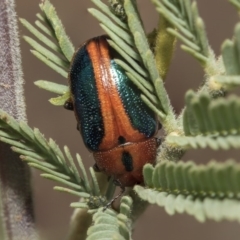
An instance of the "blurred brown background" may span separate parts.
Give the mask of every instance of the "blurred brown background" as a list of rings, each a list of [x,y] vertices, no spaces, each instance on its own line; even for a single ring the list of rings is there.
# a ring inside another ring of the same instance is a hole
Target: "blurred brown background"
[[[47,100],[54,95],[41,90],[34,86],[33,81],[41,79],[49,80],[65,84],[66,80],[33,57],[29,51],[29,47],[25,42],[21,40],[21,44],[23,60],[23,67],[26,83],[25,88],[26,92],[27,112],[30,126],[37,127],[44,133],[46,137],[51,137],[62,147],[65,145],[69,146],[73,155],[78,151],[89,166],[93,164],[93,160],[90,154],[83,145],[81,138],[76,128],[76,122],[73,113],[65,110],[61,107],[53,107]],[[203,224],[186,215],[175,215],[174,217],[167,215],[163,209],[155,206],[151,206],[138,221],[133,238],[138,240],[149,239],[155,240],[160,239],[177,240],[185,240],[192,239],[196,240],[205,239],[232,240],[239,239],[240,231],[240,225],[234,222],[230,223],[225,221],[220,223],[209,221]],[[54,184],[47,180],[40,178],[38,171],[33,171],[33,185],[35,202],[36,222],[42,239],[47,240],[65,239],[72,210],[69,206],[70,202],[79,200],[78,199],[52,190]],[[76,47],[85,40],[103,33],[99,27],[97,21],[87,12],[87,8],[94,7],[90,0],[70,0],[66,1],[52,0],[63,23],[68,34]],[[196,89],[202,81],[204,74],[199,64],[188,55],[180,50],[178,45],[176,53],[167,78],[166,87],[169,93],[171,100],[176,112],[179,113],[183,105],[184,94],[187,89],[191,88]],[[210,44],[218,56],[221,44],[223,40],[232,36],[234,25],[238,20],[237,13],[233,7],[225,0],[199,0],[198,3],[200,14],[205,21]],[[183,157],[186,160],[192,160],[205,163],[214,158],[220,160],[226,159],[229,155],[236,158],[238,152],[223,152],[217,153],[213,151],[191,151]],[[148,32],[152,30],[156,25],[158,18],[151,1],[143,0],[138,0],[140,11],[144,20],[145,26]],[[35,15],[39,10],[38,5],[39,1],[35,0],[17,0],[17,12],[20,17],[24,18],[33,23],[36,19]],[[21,25],[20,27],[20,35],[29,34]]]

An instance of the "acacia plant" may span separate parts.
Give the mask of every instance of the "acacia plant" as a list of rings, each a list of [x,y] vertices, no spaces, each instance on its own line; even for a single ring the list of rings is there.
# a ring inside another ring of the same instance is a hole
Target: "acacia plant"
[[[240,23],[237,24],[232,38],[224,41],[221,50],[221,55],[217,57],[209,45],[205,30],[204,23],[198,12],[196,1],[186,0],[151,0],[160,16],[159,25],[150,33],[145,33],[136,0],[109,0],[108,5],[99,0],[90,0],[95,4],[95,8],[88,9],[89,13],[99,21],[100,25],[109,37],[108,43],[120,54],[121,59],[114,59],[125,71],[127,75],[141,91],[141,98],[156,114],[164,129],[164,134],[158,153],[155,166],[148,164],[144,166],[143,174],[144,178],[144,185],[136,185],[126,193],[119,203],[103,211],[107,203],[114,197],[115,187],[111,179],[108,181],[100,175],[95,173],[93,167],[89,169],[90,180],[81,157],[77,154],[75,160],[67,146],[62,151],[52,139],[47,140],[38,129],[32,129],[23,121],[11,112],[0,111],[0,141],[12,145],[12,150],[18,154],[23,161],[30,166],[39,169],[43,172],[40,176],[60,183],[54,189],[78,196],[81,201],[71,203],[71,207],[75,208],[75,212],[70,229],[68,240],[93,239],[131,239],[133,224],[150,203],[165,208],[166,212],[172,215],[176,213],[187,213],[202,223],[207,219],[217,220],[240,221],[240,164],[232,159],[228,159],[224,162],[211,161],[207,164],[198,165],[192,161],[181,161],[182,156],[190,149],[209,148],[216,150],[238,149],[240,145],[240,98],[230,92],[240,85]],[[63,26],[52,4],[47,0],[43,0],[40,5],[40,9],[35,26],[24,19],[20,19],[21,23],[31,32],[32,36],[23,38],[32,46],[31,52],[40,60],[62,76],[67,78],[69,67],[75,48],[66,34]],[[185,106],[180,115],[175,114],[164,85],[164,80],[168,70],[175,47],[176,39],[182,43],[181,48],[197,60],[205,73],[203,82],[197,91],[191,90],[186,91],[185,98]],[[70,96],[69,87],[63,84],[40,80],[35,82],[36,86],[59,95],[49,100],[53,105],[62,106]],[[237,8],[240,12],[240,0],[228,0]],[[10,237],[2,239],[15,239]]]

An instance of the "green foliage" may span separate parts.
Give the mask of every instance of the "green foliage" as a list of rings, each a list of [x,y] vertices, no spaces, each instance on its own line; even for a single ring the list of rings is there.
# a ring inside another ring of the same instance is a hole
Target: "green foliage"
[[[214,136],[216,137],[208,136],[193,136],[195,137],[187,136],[168,136],[166,140],[167,142],[171,144],[176,145],[185,149],[193,149],[206,148],[208,147],[214,150],[217,150],[221,149],[225,150],[234,149],[239,149],[240,147],[240,136]]]
[[[44,89],[51,92],[62,95],[61,96],[54,98],[52,98],[48,101],[51,103],[56,106],[63,106],[68,99],[70,98],[70,94],[69,87],[65,85],[57,84],[56,83],[44,80],[39,80],[34,82],[34,84],[40,88]]]
[[[97,239],[95,240],[104,239],[109,239],[130,240],[131,238],[131,228],[132,230],[130,215],[131,217],[132,199],[129,197],[122,197],[120,207],[120,211],[121,212],[117,213],[109,209],[108,208],[105,212],[101,207],[93,216],[93,220],[94,224],[88,230],[88,235],[87,240],[92,240]]]
[[[179,136],[169,135],[167,138],[167,142],[185,148],[204,148],[209,147],[215,150],[220,149],[240,148],[240,120],[239,116],[240,108],[240,98],[236,96],[232,95],[228,98],[220,98],[213,100],[210,97],[210,95],[205,93],[196,94],[191,90],[187,92],[185,99],[186,103],[186,108],[183,115],[183,121],[184,131],[186,136]]]
[[[239,114],[240,108],[240,98],[233,95],[228,98],[222,98],[211,100],[209,95],[204,93],[199,95],[195,95],[193,91],[188,91],[185,98],[187,107],[184,113],[184,130],[186,135],[190,135],[195,136],[200,134],[216,136],[221,135],[238,135],[240,130]]]
[[[216,161],[212,161],[206,165],[197,165],[193,162],[189,161],[185,163],[183,162],[174,163],[169,161],[163,161],[155,167],[149,164],[144,166],[144,176],[146,188],[139,186],[135,186],[134,189],[141,198],[152,204],[156,204],[162,207],[164,207],[168,214],[172,215],[176,212],[181,213],[187,212],[185,213],[192,215],[198,220],[204,222],[207,218],[219,221],[225,219],[233,221],[234,220],[240,221],[239,212],[240,184],[240,164],[228,159],[225,163],[217,163]]]
[[[25,19],[20,19],[20,21],[37,39],[43,43],[45,45],[41,45],[33,39],[29,37],[25,36],[24,39],[35,49],[31,52],[42,61],[64,77],[67,77],[67,70],[69,66],[69,62],[63,54],[63,53],[59,45],[54,42],[54,38],[51,36],[55,34],[53,30],[51,28],[51,33],[52,34],[47,37]],[[43,20],[42,24],[47,24],[48,22],[46,18],[44,18],[40,20]],[[49,47],[51,50],[50,52],[48,49]],[[48,58],[49,54],[50,56],[48,60]]]
[[[240,164],[237,163],[231,160],[229,160],[224,163],[219,163],[215,161],[211,161],[206,165],[196,165],[193,161],[184,162],[180,161],[176,163],[168,161],[163,161],[154,167],[151,165],[146,165],[143,172],[146,186],[157,190],[161,192],[166,192],[178,195],[179,194],[186,195],[186,196],[190,195],[194,198],[202,199],[208,197],[218,199],[228,198],[233,199],[240,199]],[[149,171],[152,171],[150,176]]]
[[[212,77],[210,81],[212,82],[212,84],[218,85],[226,90],[231,90],[235,88],[240,86],[240,76],[234,76],[218,75],[220,76],[216,76]]]
[[[70,62],[75,51],[73,46],[69,38],[66,34],[63,26],[60,19],[59,19],[53,6],[48,0],[44,0],[43,4],[40,4],[40,7],[45,15],[47,21],[45,21],[46,24],[48,20],[49,22],[49,27],[53,30],[59,45],[61,51],[68,61]]]
[[[74,53],[74,48],[71,42],[66,34],[62,24],[56,13],[56,12],[52,4],[47,0],[40,4],[42,14],[37,14],[38,19],[35,23],[36,27],[31,24],[25,19],[20,19],[20,22],[36,37],[39,42],[35,41],[34,39],[24,35],[25,42],[26,40],[34,50],[30,50],[36,57],[58,73],[65,78],[67,78],[71,59]],[[35,84],[39,87],[52,92],[57,93],[62,95],[58,97],[50,99],[51,103],[58,106],[62,106],[69,97],[69,90],[68,86],[64,86],[56,83],[45,81],[37,81]]]
[[[235,76],[240,74],[240,64],[239,60],[240,54],[240,23],[236,25],[235,29],[234,36],[233,40],[225,40],[223,44],[222,45],[222,54],[223,60],[225,67],[226,71],[226,75]]]
[[[179,214],[185,213],[194,217],[199,221],[202,222],[206,221],[208,219],[214,220],[218,222],[223,220],[236,221],[240,221],[239,215],[240,217],[239,201],[234,200],[230,199],[222,199],[224,200],[217,199],[205,198],[202,200],[194,199],[191,195],[187,196],[179,194],[179,195],[170,194],[165,192],[160,192],[150,189],[145,189],[141,186],[135,186],[134,189],[137,193],[142,199],[147,201],[151,204],[156,204],[161,207],[163,207],[169,215],[173,215],[176,213],[181,213]]]
[[[182,0],[178,1],[174,0],[151,0],[156,6],[156,10],[170,22],[173,26],[168,28],[168,32],[170,33],[178,39],[183,42],[182,49],[192,55],[204,65],[207,65],[208,57],[210,53],[210,49],[206,35],[204,23],[201,17],[199,16],[196,3],[195,1],[187,0]]]
[[[114,186],[110,183],[106,193],[106,196],[101,194],[95,174],[92,168],[90,168],[90,175],[92,180],[92,184],[89,182],[85,168],[79,155],[77,153],[76,157],[78,164],[78,168],[74,162],[74,160],[67,146],[64,147],[64,154],[52,139],[47,141],[38,129],[31,129],[25,122],[18,122],[11,117],[4,111],[0,111],[0,140],[12,146],[12,150],[20,155],[20,158],[30,166],[42,171],[42,177],[55,181],[66,186],[67,188],[57,186],[54,189],[72,194],[76,196],[80,197],[84,200],[79,203],[72,203],[70,206],[80,208],[97,208],[101,206],[105,206],[110,199],[112,199]],[[78,169],[81,169],[80,173]]]

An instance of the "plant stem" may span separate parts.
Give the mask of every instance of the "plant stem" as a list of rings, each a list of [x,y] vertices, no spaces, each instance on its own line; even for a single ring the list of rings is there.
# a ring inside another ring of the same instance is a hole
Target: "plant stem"
[[[87,231],[90,226],[92,223],[92,215],[87,212],[87,209],[76,209],[73,214],[71,219],[69,233],[67,239],[70,240],[85,240],[87,236]]]
[[[0,163],[0,190],[1,192],[0,205],[2,224],[1,229],[0,238],[6,240],[24,240],[29,239],[34,240],[38,238],[34,228],[34,221],[33,206],[30,183],[30,173],[29,168],[27,165],[20,161],[18,155],[12,152],[7,144],[0,143],[0,154],[1,158]],[[19,45],[18,31],[14,0],[0,0],[0,85],[0,108],[6,111],[11,115],[18,120],[26,121],[25,101],[23,94],[23,78]]]

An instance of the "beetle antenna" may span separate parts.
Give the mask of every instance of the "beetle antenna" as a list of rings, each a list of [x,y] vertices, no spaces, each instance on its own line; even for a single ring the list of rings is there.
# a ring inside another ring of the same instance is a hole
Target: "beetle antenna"
[[[111,206],[114,201],[116,200],[121,196],[122,196],[125,191],[125,186],[123,185],[122,184],[118,179],[114,179],[116,180],[113,180],[113,182],[115,185],[120,187],[121,189],[120,193],[115,197],[108,203],[106,205],[103,210],[104,211]]]

